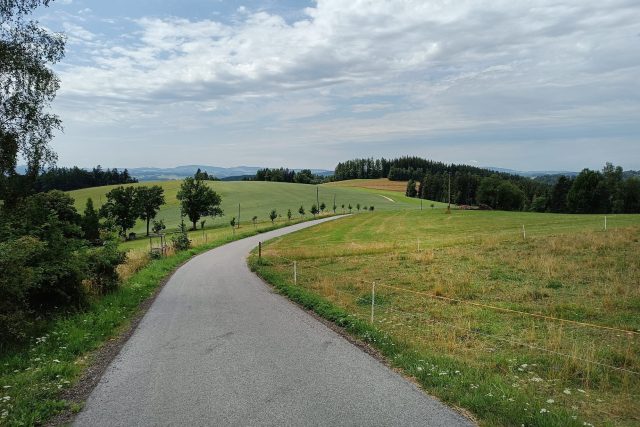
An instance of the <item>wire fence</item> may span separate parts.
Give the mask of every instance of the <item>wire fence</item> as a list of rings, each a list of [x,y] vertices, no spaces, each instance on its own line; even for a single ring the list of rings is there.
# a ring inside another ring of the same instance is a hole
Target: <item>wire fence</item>
[[[380,288],[392,290],[397,292],[410,294],[430,299],[456,304],[461,304],[477,308],[486,309],[511,315],[515,315],[540,320],[570,325],[581,328],[587,328],[612,333],[622,334],[632,340],[640,336],[640,332],[633,330],[585,322],[518,310],[487,304],[423,292],[359,278],[349,280],[349,284],[359,284],[365,286],[367,291],[371,293],[371,314],[370,323],[374,323],[376,308],[375,297],[376,287],[380,292]],[[546,353],[551,355],[565,358],[640,377],[640,371],[629,369],[623,366],[617,366],[563,352],[513,339],[483,332],[469,328],[462,328],[451,323],[432,319],[423,319],[423,323],[436,324],[511,344],[515,346],[528,348],[532,350]],[[292,278],[295,286],[301,284],[302,270],[298,261],[272,253],[263,252],[263,257],[267,258],[271,257],[283,260],[285,265],[292,268]],[[320,267],[305,264],[304,268],[315,270],[326,276],[341,277],[341,273]],[[385,306],[379,309],[393,311],[418,318],[422,313],[408,312]],[[333,288],[333,292],[341,292],[338,288]]]

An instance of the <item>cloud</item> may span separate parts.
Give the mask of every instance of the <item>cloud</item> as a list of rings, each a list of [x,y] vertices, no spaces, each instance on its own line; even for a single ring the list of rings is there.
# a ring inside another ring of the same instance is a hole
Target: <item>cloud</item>
[[[101,36],[75,24],[64,24],[72,43],[83,46],[81,61],[70,57],[61,69],[60,105],[72,116],[104,125],[119,122],[165,126],[194,121],[199,127],[244,125],[246,139],[266,127],[273,132],[308,132],[309,138],[326,141],[369,141],[403,137],[426,138],[442,132],[470,132],[490,129],[547,128],[585,125],[598,121],[628,123],[640,117],[640,52],[637,48],[640,30],[640,5],[634,0],[587,1],[583,0],[514,2],[505,0],[480,1],[366,0],[319,0],[294,20],[263,10],[239,7],[230,21],[173,17],[145,17],[133,20],[131,31],[116,37]],[[92,112],[82,107],[90,102]]]

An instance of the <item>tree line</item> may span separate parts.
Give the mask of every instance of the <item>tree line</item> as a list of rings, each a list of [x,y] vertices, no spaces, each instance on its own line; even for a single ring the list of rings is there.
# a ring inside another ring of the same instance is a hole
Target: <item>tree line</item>
[[[56,167],[48,169],[37,177],[35,183],[35,190],[39,192],[44,192],[52,190],[72,191],[73,190],[101,186],[135,183],[139,181],[130,175],[127,169],[119,172],[117,168],[109,169],[104,169],[99,165],[91,170],[87,170],[77,167]]]
[[[504,175],[494,174],[484,177],[472,174],[457,172],[451,176],[450,192],[451,202],[460,205],[474,205],[492,209],[563,213],[640,213],[640,178],[633,176],[625,179],[622,168],[607,163],[602,171],[584,170],[574,178],[562,176],[552,185],[546,183],[524,178],[517,180],[504,179]],[[426,174],[421,180],[408,179],[406,196],[445,202],[449,201],[449,174]]]
[[[259,181],[281,182],[310,184],[318,184],[325,182],[325,178],[319,175],[313,174],[310,169],[304,169],[297,172],[290,169],[281,167],[272,169],[268,168],[261,169],[257,171],[255,176],[250,180]]]

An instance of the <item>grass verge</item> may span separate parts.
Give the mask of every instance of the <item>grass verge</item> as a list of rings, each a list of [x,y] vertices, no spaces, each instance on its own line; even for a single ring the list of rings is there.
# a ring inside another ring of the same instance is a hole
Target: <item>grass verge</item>
[[[258,262],[258,258],[254,255],[249,258],[249,265],[252,270],[288,298],[325,319],[336,324],[353,337],[370,345],[386,358],[390,366],[400,369],[406,375],[415,379],[426,391],[452,406],[464,408],[471,411],[477,417],[482,425],[501,426],[519,425],[534,426],[584,426],[583,422],[562,409],[551,409],[551,405],[531,402],[529,396],[516,390],[500,376],[489,373],[441,354],[432,354],[418,351],[409,343],[390,336],[344,310],[321,296],[311,292],[306,289],[289,284],[288,280],[272,270],[265,268],[268,264]]]
[[[0,356],[0,425],[38,425],[46,423],[59,413],[66,411],[78,412],[83,403],[69,398],[85,372],[94,364],[97,351],[108,342],[115,340],[130,329],[135,318],[140,315],[141,307],[156,295],[160,285],[180,266],[194,256],[227,243],[304,221],[293,221],[255,230],[249,228],[239,231],[234,235],[221,236],[205,244],[150,263],[127,279],[116,291],[92,303],[86,311],[61,316],[50,321],[38,337],[33,337],[27,345],[6,349]]]

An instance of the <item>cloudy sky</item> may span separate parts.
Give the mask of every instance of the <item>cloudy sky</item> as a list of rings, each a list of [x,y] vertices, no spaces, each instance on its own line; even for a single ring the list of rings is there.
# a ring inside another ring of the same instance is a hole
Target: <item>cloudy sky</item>
[[[68,34],[67,57],[56,67],[63,84],[53,108],[64,121],[65,131],[53,141],[61,165],[134,167],[191,164],[308,167],[332,169],[338,161],[354,157],[416,155],[443,161],[530,170],[578,170],[584,167],[599,168],[607,160],[631,169],[640,169],[640,2],[636,0],[349,0],[277,0],[235,2],[219,0],[57,0],[38,14],[43,26]]]

